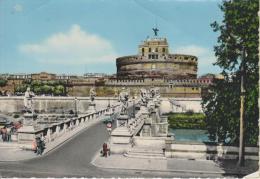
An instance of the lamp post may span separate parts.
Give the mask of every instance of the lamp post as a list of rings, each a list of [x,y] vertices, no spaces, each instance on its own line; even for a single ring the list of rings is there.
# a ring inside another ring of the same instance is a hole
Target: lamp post
[[[132,97],[133,101],[133,118],[135,118],[135,97],[134,96]]]
[[[78,115],[77,110],[77,98],[76,96],[74,100],[75,102],[75,117],[79,116]]]
[[[13,93],[15,96],[15,90],[16,92],[15,87],[15,83],[13,79]]]
[[[259,132],[258,141],[258,145],[260,145],[260,110],[259,111],[259,117],[258,122]],[[258,109],[260,109],[260,94],[260,90],[258,90]],[[258,59],[259,57],[258,66],[260,67],[260,46],[258,46]],[[259,149],[259,156],[258,154],[259,158],[259,169],[258,173],[260,177],[260,147]],[[258,40],[260,45],[260,25],[259,23],[258,36],[259,39]],[[258,85],[258,89],[260,89],[260,79],[259,77]],[[258,16],[260,19],[260,8],[258,12]],[[260,69],[259,70],[258,74],[259,73],[258,75],[260,75]]]
[[[244,112],[245,94],[245,88],[244,84],[245,76],[245,49],[243,45],[242,49],[241,64],[241,81],[240,98],[240,128],[239,145],[239,154],[238,165],[240,166],[244,166],[244,159],[245,161],[244,155],[245,151],[244,140]]]

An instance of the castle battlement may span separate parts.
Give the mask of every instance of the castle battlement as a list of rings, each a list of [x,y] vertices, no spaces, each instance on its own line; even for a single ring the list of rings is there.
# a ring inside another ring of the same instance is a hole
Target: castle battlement
[[[172,79],[191,79],[189,78],[195,79],[197,76],[198,59],[196,56],[183,54],[169,54],[169,46],[166,38],[157,37],[157,33],[156,36],[152,38],[149,38],[142,42],[138,47],[138,55],[133,55],[120,57],[116,59],[117,71],[117,78],[134,77],[138,77],[151,78],[156,77]]]

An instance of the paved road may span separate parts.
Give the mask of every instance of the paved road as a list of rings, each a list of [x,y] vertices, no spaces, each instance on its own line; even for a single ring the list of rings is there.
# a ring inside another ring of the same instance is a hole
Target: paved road
[[[0,177],[66,177],[118,177],[162,177],[191,177],[195,174],[181,173],[169,173],[151,172],[127,170],[117,170],[103,169],[97,168],[90,164],[91,160],[95,156],[96,152],[100,149],[104,141],[108,139],[108,135],[106,130],[106,126],[102,123],[99,123],[94,126],[84,131],[73,139],[69,141],[60,147],[46,155],[46,156],[26,161],[18,162],[0,163]],[[197,174],[197,176],[204,177],[210,175]]]
[[[176,173],[155,172],[147,171],[123,170],[101,169],[94,166],[90,163],[92,159],[100,149],[104,141],[108,140],[108,135],[105,124],[101,123],[101,122],[82,132],[74,138],[64,144],[60,147],[52,151],[45,156],[30,160],[18,162],[0,162],[0,177],[191,177],[195,176],[200,177],[222,177],[215,175],[202,174]]]

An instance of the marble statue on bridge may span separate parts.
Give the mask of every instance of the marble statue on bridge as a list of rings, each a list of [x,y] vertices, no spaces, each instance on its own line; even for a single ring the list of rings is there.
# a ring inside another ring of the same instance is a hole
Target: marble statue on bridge
[[[141,105],[142,106],[146,106],[147,105],[148,95],[147,90],[143,88],[141,88],[140,91]]]
[[[127,91],[126,92],[124,88],[120,93],[119,96],[119,100],[122,104],[122,106],[120,114],[123,115],[127,115],[127,111],[128,103],[129,95]]]
[[[90,90],[90,97],[92,103],[94,101],[96,96],[96,92],[94,87],[93,86]]]
[[[28,87],[25,93],[24,98],[24,107],[27,113],[28,112],[33,113],[33,107],[32,100],[35,95],[34,94],[31,90],[30,92],[30,88]]]
[[[90,102],[88,110],[89,113],[95,113],[96,111],[96,106],[95,102],[96,92],[94,87],[92,87],[89,92],[91,102]]]

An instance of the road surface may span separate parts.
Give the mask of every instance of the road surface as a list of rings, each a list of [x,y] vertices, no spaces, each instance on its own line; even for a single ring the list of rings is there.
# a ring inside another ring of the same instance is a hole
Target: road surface
[[[61,146],[50,152],[46,155],[41,157],[25,161],[15,162],[0,162],[0,177],[190,177],[195,176],[194,174],[184,173],[177,173],[155,172],[147,171],[125,170],[102,169],[96,167],[91,164],[92,158],[100,151],[102,144],[109,138],[108,133],[106,129],[106,125],[100,122],[90,128],[81,132],[81,133],[65,143]],[[196,174],[196,176],[201,177],[211,176],[206,174]],[[214,175],[213,177],[222,177]]]

